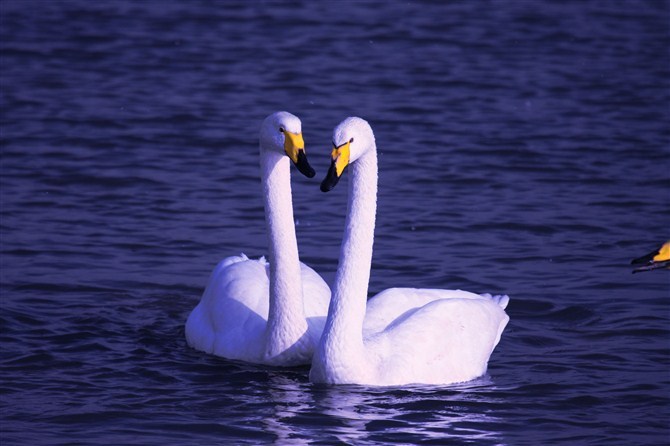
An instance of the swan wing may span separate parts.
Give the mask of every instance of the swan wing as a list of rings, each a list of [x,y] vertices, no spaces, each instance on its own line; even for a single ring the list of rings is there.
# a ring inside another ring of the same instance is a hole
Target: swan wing
[[[320,275],[310,267],[301,262],[301,275],[303,290],[305,315],[307,318],[314,317],[326,317],[331,295],[331,291],[328,285]]]
[[[509,318],[497,300],[490,297],[459,291],[399,289],[406,290],[410,298],[414,295],[427,299],[436,294],[443,294],[444,298],[436,298],[424,305],[408,310],[394,320],[381,332],[370,337],[370,350],[378,352],[378,383],[387,385],[415,383],[430,384],[444,384],[468,381],[483,375],[486,371],[489,358],[499,340]]]
[[[379,293],[368,300],[366,307],[366,313],[364,321],[364,333],[378,333],[382,331],[398,318],[439,299],[480,299],[485,296],[499,302],[500,306],[504,309],[509,299],[507,296],[492,296],[488,294],[482,295],[460,290],[423,289],[409,288],[390,288]]]
[[[252,260],[243,255],[224,258],[213,270],[207,286],[199,303],[189,316],[186,325],[186,338],[189,345],[198,350],[232,359],[236,359],[254,362],[260,357],[264,343],[263,338],[267,322],[269,306],[269,276],[268,265],[264,259]]]
[[[321,276],[308,266],[301,262],[301,274],[303,290],[303,299],[305,316],[308,326],[308,333],[311,344],[315,347],[319,342],[322,333],[324,328],[331,296],[331,290]]]
[[[189,316],[186,325],[186,336],[188,344],[195,349],[227,358],[259,363],[264,361],[265,333],[269,310],[269,265],[264,258],[253,260],[243,254],[226,258],[219,262],[212,272],[207,286],[199,303]],[[311,268],[301,263],[305,315],[307,319],[310,341],[314,346],[318,342],[325,322],[330,298],[330,289],[323,279]]]

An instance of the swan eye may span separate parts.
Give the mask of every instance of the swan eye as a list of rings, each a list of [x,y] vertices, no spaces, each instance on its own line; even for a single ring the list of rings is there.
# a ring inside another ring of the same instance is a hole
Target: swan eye
[[[354,139],[353,137],[352,137],[349,142],[352,143],[353,143]]]
[[[285,131],[283,127],[280,127],[279,130],[280,133],[284,133],[284,131]]]

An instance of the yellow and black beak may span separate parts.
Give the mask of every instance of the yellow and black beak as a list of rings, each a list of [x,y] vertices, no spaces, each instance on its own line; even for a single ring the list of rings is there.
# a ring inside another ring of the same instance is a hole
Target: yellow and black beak
[[[333,145],[333,149],[331,153],[331,165],[326,176],[322,182],[320,188],[322,192],[327,192],[333,189],[338,182],[344,170],[349,163],[350,157],[350,145],[352,141],[351,140],[339,146]]]
[[[308,163],[304,148],[305,144],[301,133],[292,133],[284,130],[283,133],[285,137],[284,148],[286,153],[302,174],[309,178],[315,177],[315,171]]]
[[[664,268],[670,269],[670,241],[668,241],[659,249],[639,258],[633,260],[630,264],[637,265],[643,265],[634,269],[632,273],[647,271]]]

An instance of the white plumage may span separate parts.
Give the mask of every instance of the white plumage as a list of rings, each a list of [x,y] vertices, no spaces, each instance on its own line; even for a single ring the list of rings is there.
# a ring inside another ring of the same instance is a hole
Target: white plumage
[[[373,385],[444,384],[469,381],[486,373],[488,360],[509,319],[504,310],[509,300],[507,296],[480,295],[458,290],[394,288],[383,291],[366,302],[373,246],[377,185],[377,159],[374,135],[367,122],[359,118],[348,118],[335,128],[333,135],[334,148],[331,168],[322,185],[324,192],[335,186],[346,165],[350,165],[349,204],[339,263],[326,325],[312,363],[310,378],[312,382]]]
[[[265,204],[266,222],[270,243],[270,264],[263,258],[254,261],[243,255],[225,258],[216,266],[200,301],[187,319],[185,330],[187,343],[195,349],[227,358],[268,365],[289,366],[309,363],[322,331],[330,296],[330,289],[323,279],[313,270],[299,261],[293,214],[290,178],[290,160],[308,177],[314,174],[305,157],[300,119],[286,112],[277,112],[266,118],[261,127],[260,143],[261,170]]]

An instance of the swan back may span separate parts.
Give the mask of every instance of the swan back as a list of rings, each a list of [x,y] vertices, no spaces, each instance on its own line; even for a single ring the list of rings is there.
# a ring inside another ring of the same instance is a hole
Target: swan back
[[[379,359],[375,364],[376,375],[374,380],[377,385],[396,385],[413,383],[432,384],[446,384],[468,381],[486,373],[489,357],[498,343],[509,318],[497,302],[490,298],[473,294],[466,296],[459,292],[453,294],[448,290],[425,290],[438,292],[442,296],[426,304],[407,311],[378,333],[366,337],[368,350],[375,351]],[[423,290],[403,289],[399,292],[408,292],[421,294]]]

